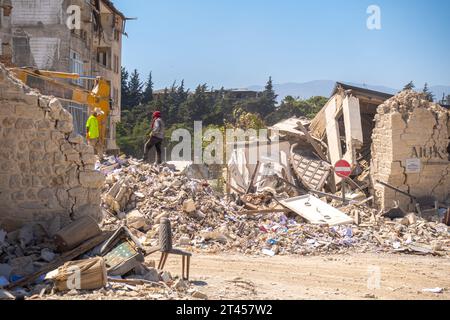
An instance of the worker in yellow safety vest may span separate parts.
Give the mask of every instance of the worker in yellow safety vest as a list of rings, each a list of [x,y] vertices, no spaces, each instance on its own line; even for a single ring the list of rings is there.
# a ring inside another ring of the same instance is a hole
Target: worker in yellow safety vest
[[[101,115],[104,115],[104,113],[101,109],[97,108],[95,108],[92,113],[92,114],[88,119],[86,125],[86,137],[89,145],[93,147],[96,155],[101,159],[103,158],[103,153],[102,146],[100,140],[99,122],[98,119]]]

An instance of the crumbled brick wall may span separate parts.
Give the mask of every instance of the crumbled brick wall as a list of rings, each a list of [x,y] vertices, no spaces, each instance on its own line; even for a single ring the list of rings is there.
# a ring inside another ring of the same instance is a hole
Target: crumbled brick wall
[[[105,177],[94,169],[95,159],[93,148],[85,144],[82,137],[74,135],[72,117],[61,105],[59,100],[41,95],[25,86],[11,75],[9,71],[0,64],[0,224],[8,222],[18,225],[30,222],[45,222],[60,219],[62,226],[83,215],[92,215],[96,220],[101,220],[100,196]]]
[[[406,210],[413,210],[412,201],[407,197],[375,182],[377,180],[390,184],[416,197],[433,196],[440,201],[445,201],[449,199],[450,189],[450,163],[447,148],[449,144],[450,116],[448,111],[438,105],[426,101],[421,94],[411,91],[404,91],[378,107],[378,113],[375,118],[376,126],[373,133],[372,156],[372,176],[375,186],[376,205],[381,209],[392,208],[394,200],[399,200],[402,208]],[[418,159],[422,160],[420,173],[407,173],[406,166],[407,159]]]

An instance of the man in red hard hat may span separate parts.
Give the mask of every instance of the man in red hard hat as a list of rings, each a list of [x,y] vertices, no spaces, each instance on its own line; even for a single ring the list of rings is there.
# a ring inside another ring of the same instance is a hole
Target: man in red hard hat
[[[149,140],[146,143],[144,147],[144,153],[143,160],[146,161],[148,160],[148,154],[150,150],[154,147],[156,148],[156,164],[158,165],[162,163],[162,150],[161,148],[164,137],[164,123],[161,118],[161,111],[154,111],[153,116],[151,127],[151,132]]]

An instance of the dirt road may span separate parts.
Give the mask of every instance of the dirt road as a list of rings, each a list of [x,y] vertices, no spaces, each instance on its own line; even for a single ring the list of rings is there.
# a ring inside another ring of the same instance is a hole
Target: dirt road
[[[267,257],[251,257],[235,255],[203,255],[195,254],[192,260],[191,273],[191,279],[201,292],[207,293],[210,299],[319,299],[323,300],[336,299],[342,300],[355,299],[450,299],[450,258],[444,258],[379,254],[356,254],[336,256],[310,257],[292,257],[285,256]],[[173,256],[169,258],[167,269],[174,275],[179,275],[181,271],[181,258]],[[442,294],[422,293],[422,289],[441,287],[445,290]]]

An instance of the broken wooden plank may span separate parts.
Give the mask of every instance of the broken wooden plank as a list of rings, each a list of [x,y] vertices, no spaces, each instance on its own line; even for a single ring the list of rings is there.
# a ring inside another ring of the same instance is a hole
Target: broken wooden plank
[[[261,163],[259,160],[256,165],[255,169],[253,173],[247,189],[245,194],[247,195],[247,194],[251,193],[252,188],[253,190],[255,180],[260,167]]]
[[[251,210],[243,211],[239,212],[239,214],[248,215],[255,214],[259,214],[278,213],[288,213],[292,211],[288,209],[258,209],[256,210]]]
[[[47,265],[38,271],[28,276],[9,285],[7,289],[11,289],[28,285],[37,279],[42,275],[54,270],[61,266],[67,262],[72,260],[82,255],[88,251],[93,249],[108,239],[112,233],[106,232],[91,239],[87,241],[71,251],[64,254],[53,262]]]
[[[299,120],[298,125],[299,129],[304,133],[308,141],[312,146],[315,150],[320,158],[324,161],[328,162],[328,158],[321,148],[321,147],[316,141],[310,134],[308,130],[304,127],[302,123]]]

